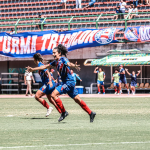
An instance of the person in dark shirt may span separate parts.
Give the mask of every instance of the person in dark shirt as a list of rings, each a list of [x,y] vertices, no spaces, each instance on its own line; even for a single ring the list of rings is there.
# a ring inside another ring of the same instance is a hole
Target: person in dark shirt
[[[140,69],[136,75],[134,70],[133,72],[132,70],[132,74],[127,71],[129,70],[125,68],[125,70],[127,73],[127,74],[131,76],[131,86],[132,94],[135,95],[135,88],[137,84],[137,77],[140,73],[141,72]]]
[[[122,13],[120,11],[120,7],[116,7],[116,15],[114,15],[113,21],[114,19],[117,20],[119,15],[117,14]]]

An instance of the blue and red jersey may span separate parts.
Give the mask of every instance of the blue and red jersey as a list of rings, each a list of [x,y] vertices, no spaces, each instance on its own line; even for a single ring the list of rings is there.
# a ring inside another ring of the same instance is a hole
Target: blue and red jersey
[[[49,70],[47,69],[43,69],[45,70],[39,70],[39,74],[41,78],[43,84],[44,84],[49,82],[49,78],[47,73],[45,73]],[[45,65],[41,62],[39,62],[38,65],[38,67]]]
[[[66,64],[70,61],[65,57],[61,57],[58,61],[55,60],[49,64],[52,66],[56,66],[56,68],[60,75],[63,83],[67,81],[74,81],[74,78],[71,74],[70,67]]]

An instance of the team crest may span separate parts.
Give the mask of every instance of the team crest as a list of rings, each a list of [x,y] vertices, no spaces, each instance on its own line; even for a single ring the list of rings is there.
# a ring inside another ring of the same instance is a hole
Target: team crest
[[[102,44],[107,44],[113,41],[114,35],[115,30],[116,32],[116,28],[108,28],[110,29],[105,29],[101,30],[95,34],[95,39],[97,43]]]

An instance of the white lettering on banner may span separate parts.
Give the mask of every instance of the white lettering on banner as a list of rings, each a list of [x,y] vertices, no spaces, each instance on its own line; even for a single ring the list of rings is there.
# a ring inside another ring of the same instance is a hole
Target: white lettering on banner
[[[141,41],[145,41],[150,40],[150,27],[140,27],[139,32]]]
[[[83,31],[79,31],[74,38],[72,42],[71,46],[77,45],[78,43],[78,39],[77,38],[82,32]]]
[[[19,54],[30,54],[30,46],[31,36],[27,36],[26,44],[25,45],[25,41],[24,37],[21,37],[21,53]]]
[[[47,50],[50,50],[56,47],[58,38],[58,34],[52,34],[50,42]]]
[[[12,40],[12,47],[11,54],[15,54],[13,53],[19,54],[19,37],[13,37]]]
[[[62,42],[64,38],[65,35],[63,34],[61,34],[59,38],[59,43],[57,44],[62,44]]]
[[[92,43],[93,43],[93,38],[96,32],[100,31],[99,30],[95,30],[91,32],[86,38],[84,42],[85,43],[89,43],[87,42]]]
[[[73,40],[76,36],[78,32],[74,32],[69,39],[68,44],[69,46],[70,44],[69,48],[72,44],[72,42]]]
[[[3,36],[0,36],[0,42],[4,41],[3,40]]]
[[[84,31],[80,36],[78,40],[78,44],[83,44],[84,41],[88,34],[90,34],[91,30],[86,30],[88,31]]]
[[[44,40],[41,50],[41,51],[45,51],[45,48],[47,40],[50,39],[51,34],[44,34],[42,38],[42,40]]]
[[[3,49],[4,54],[5,53],[9,53],[10,51],[10,47],[11,39],[13,39],[9,36],[4,36]],[[7,43],[7,47],[6,45]]]
[[[68,44],[68,42],[69,38],[70,40],[71,34],[66,34],[64,40],[63,41],[63,45],[68,48],[71,46]]]
[[[31,53],[36,53],[36,43],[37,35],[33,35],[35,36],[32,36],[32,40],[31,49]]]

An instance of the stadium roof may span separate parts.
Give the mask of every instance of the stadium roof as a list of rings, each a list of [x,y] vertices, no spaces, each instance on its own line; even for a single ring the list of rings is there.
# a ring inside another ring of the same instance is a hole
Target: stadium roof
[[[97,66],[95,65],[104,66],[117,66],[121,65],[126,66],[141,65],[150,65],[150,54],[147,54],[143,53],[141,54],[133,54],[117,55],[110,55],[105,57],[101,59],[87,59],[84,63],[85,66]]]

